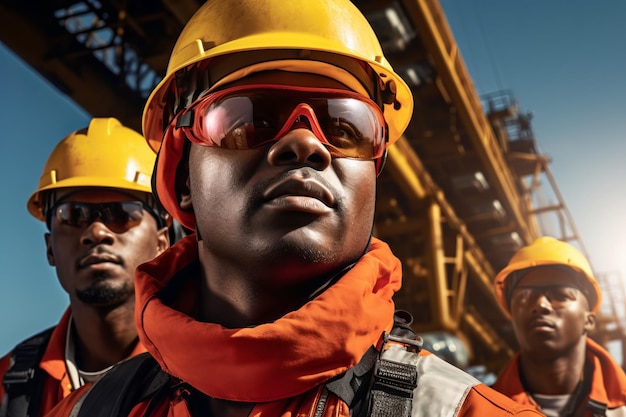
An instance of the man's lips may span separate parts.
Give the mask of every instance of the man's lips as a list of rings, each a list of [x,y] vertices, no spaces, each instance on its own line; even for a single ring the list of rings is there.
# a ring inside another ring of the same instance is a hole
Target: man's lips
[[[292,196],[297,197],[304,197],[313,198],[320,201],[325,205],[332,208],[335,204],[335,199],[329,189],[316,180],[311,178],[299,178],[289,177],[273,184],[267,188],[263,194],[264,200],[268,202],[279,198]]]
[[[531,329],[553,329],[556,327],[554,323],[552,321],[543,319],[537,319],[539,320],[534,320],[529,323],[528,327]]]
[[[119,264],[121,263],[118,257],[110,254],[92,254],[80,259],[78,265],[79,269],[89,267],[89,266],[104,263],[110,263]]]

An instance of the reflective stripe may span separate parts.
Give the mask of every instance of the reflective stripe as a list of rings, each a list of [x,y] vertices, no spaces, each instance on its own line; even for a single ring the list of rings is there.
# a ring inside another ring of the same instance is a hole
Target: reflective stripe
[[[613,409],[607,409],[606,412],[606,417],[626,417],[626,405]]]
[[[391,345],[382,353],[382,358],[392,361],[414,364],[417,368],[418,377],[417,388],[415,389],[411,416],[416,417],[454,417],[458,414],[469,392],[474,386],[479,385],[480,381],[434,355],[419,356],[415,353],[406,350],[404,346],[396,345]],[[623,416],[618,414],[610,417]]]

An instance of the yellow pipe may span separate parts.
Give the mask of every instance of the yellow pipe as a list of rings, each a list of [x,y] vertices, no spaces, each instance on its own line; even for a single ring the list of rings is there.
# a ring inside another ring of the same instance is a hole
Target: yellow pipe
[[[436,202],[432,202],[428,208],[429,230],[431,256],[432,274],[431,286],[433,317],[440,322],[440,327],[447,330],[455,331],[457,327],[457,323],[450,317],[450,313],[444,251],[441,224],[441,210],[439,206]]]

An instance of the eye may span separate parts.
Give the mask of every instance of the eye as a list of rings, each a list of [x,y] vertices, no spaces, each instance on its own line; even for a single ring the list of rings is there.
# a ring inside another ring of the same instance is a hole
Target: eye
[[[530,295],[532,291],[530,289],[526,288],[522,288],[518,287],[513,291],[512,300],[519,301],[517,302],[523,303],[527,302]]]
[[[228,149],[248,149],[248,128],[253,131],[251,124],[245,124],[230,129],[224,136],[220,143],[220,147]]]
[[[339,119],[335,119],[333,123],[330,125],[328,134],[329,138],[328,139],[333,145],[343,149],[347,149],[356,147],[363,142],[363,138],[361,132],[353,125],[344,120]]]
[[[143,210],[140,208],[129,211],[124,212],[130,221],[134,222],[141,221],[143,217]]]
[[[74,206],[76,207],[72,207],[67,211],[69,211],[68,215],[62,217],[64,221],[62,222],[71,225],[79,225],[84,223],[88,221],[89,217],[88,211],[79,206]]]
[[[549,296],[552,300],[562,302],[568,301],[572,301],[576,300],[576,293],[573,288],[563,287],[558,287],[549,290]]]

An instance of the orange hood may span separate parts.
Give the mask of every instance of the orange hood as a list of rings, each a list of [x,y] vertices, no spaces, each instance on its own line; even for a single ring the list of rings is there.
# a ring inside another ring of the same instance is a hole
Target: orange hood
[[[305,392],[341,373],[357,363],[366,350],[377,343],[383,331],[390,331],[393,324],[394,303],[391,298],[401,285],[401,264],[384,242],[373,239],[369,251],[339,280],[310,302],[273,322],[249,328],[228,329],[216,324],[196,321],[192,312],[197,311],[199,281],[191,277],[185,281],[175,303],[176,308],[166,305],[156,294],[179,272],[198,263],[198,249],[196,237],[192,235],[179,242],[156,259],[139,267],[136,278],[136,320],[141,341],[166,372],[185,381],[209,396],[233,401],[266,402],[291,397]]]

